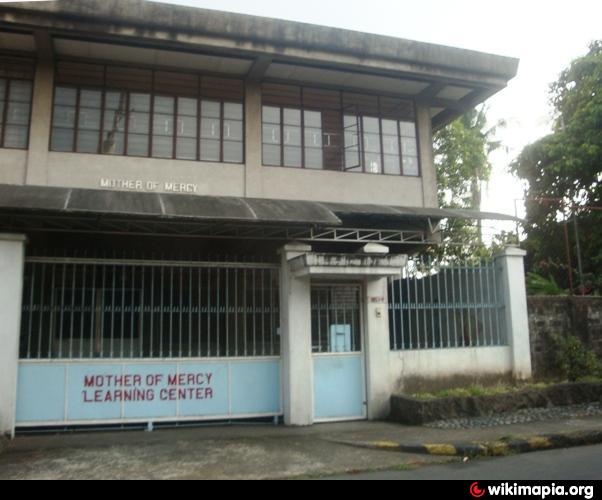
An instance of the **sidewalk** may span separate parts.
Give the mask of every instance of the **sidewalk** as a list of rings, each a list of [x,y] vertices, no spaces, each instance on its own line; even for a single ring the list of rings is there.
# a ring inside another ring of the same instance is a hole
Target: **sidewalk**
[[[270,479],[319,476],[367,471],[410,468],[426,464],[459,461],[461,457],[437,456],[427,454],[395,452],[358,447],[368,442],[394,442],[409,445],[485,441],[521,438],[578,431],[602,431],[602,418],[595,417],[472,430],[446,430],[401,426],[396,424],[364,422],[320,425],[309,428],[293,428],[262,426],[211,427],[159,430],[152,433],[133,432],[84,433],[17,437],[0,456],[0,479],[255,479]]]

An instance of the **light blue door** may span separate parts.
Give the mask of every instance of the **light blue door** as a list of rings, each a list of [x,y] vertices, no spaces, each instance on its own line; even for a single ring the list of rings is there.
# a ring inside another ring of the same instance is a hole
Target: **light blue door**
[[[361,321],[361,289],[359,285],[349,284],[339,285],[313,285],[312,290],[312,339],[314,378],[314,418],[316,422],[325,421],[350,420],[366,418],[366,393]]]

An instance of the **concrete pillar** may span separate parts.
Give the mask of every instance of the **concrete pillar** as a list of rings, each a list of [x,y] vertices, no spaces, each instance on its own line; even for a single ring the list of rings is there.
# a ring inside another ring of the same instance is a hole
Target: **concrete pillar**
[[[505,306],[505,324],[509,343],[512,349],[513,367],[513,376],[521,380],[532,378],[532,371],[529,328],[524,263],[524,258],[527,254],[524,250],[509,247],[495,257],[496,267],[501,270],[501,284],[502,296]]]
[[[49,143],[51,131],[54,67],[53,63],[48,61],[40,61],[37,67],[34,83],[29,146],[28,151],[25,184],[34,185],[48,185],[48,167]]]
[[[423,197],[424,206],[438,208],[437,183],[437,175],[434,163],[433,142],[432,121],[429,107],[424,105],[419,104],[417,107],[417,124],[418,136]]]
[[[261,87],[260,83],[247,81],[245,89],[245,120],[246,124],[245,137],[245,196],[253,198],[261,198],[263,194],[261,182],[262,156],[262,118]]]
[[[294,426],[308,426],[313,424],[313,365],[311,335],[311,283],[309,277],[297,278],[290,273],[289,266],[289,261],[305,253],[311,251],[311,247],[304,244],[291,244],[285,246],[281,251],[280,303],[281,317],[282,364],[283,368],[282,376],[284,393],[283,397],[285,425]]]
[[[0,234],[0,359],[0,434],[14,435],[16,408],[20,329],[22,309],[25,235]]]
[[[366,373],[368,413],[368,419],[374,420],[387,418],[390,412],[391,385],[390,380],[391,373],[389,363],[390,352],[387,278],[366,278],[365,285],[364,316]]]

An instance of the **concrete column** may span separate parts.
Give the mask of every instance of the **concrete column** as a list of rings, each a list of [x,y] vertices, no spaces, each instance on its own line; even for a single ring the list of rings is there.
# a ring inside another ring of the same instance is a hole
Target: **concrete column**
[[[25,235],[0,234],[0,360],[0,434],[7,434],[14,436],[16,409],[18,363],[19,357],[19,347],[23,285]]]
[[[495,257],[496,267],[501,270],[501,282],[502,296],[505,306],[505,324],[509,343],[512,349],[513,367],[513,375],[518,379],[529,379],[532,375],[532,371],[528,315],[524,263],[524,257],[528,254],[523,250],[509,246],[500,254]]]
[[[27,160],[25,184],[34,185],[48,185],[48,161],[52,111],[54,66],[52,62],[40,61],[37,67],[34,83],[29,146]]]
[[[437,185],[437,175],[434,163],[432,122],[429,107],[419,104],[417,107],[417,123],[419,147],[423,197],[424,206],[438,208]]]
[[[258,198],[263,196],[261,180],[262,168],[262,116],[261,93],[261,85],[256,82],[251,82],[247,81],[245,89],[245,119],[246,123],[245,138],[245,145],[246,149],[245,158],[245,197]]]
[[[390,352],[387,278],[367,278],[365,282],[364,318],[365,357],[366,361],[368,419],[374,420],[387,418],[390,412],[391,385],[390,380],[391,373],[389,364]]]
[[[285,246],[281,251],[280,304],[281,318],[282,361],[283,371],[282,375],[284,395],[283,394],[285,424],[292,426],[308,426],[313,424],[313,365],[311,335],[311,283],[309,277],[297,278],[290,273],[289,266],[289,261],[305,253],[311,251],[311,247],[304,244],[291,244]]]

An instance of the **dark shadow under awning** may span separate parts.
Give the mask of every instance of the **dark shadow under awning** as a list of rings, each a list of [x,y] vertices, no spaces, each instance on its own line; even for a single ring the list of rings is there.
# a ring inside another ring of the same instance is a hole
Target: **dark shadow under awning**
[[[505,215],[461,210],[430,208],[396,207],[375,205],[326,203],[305,201],[279,200],[176,194],[130,192],[34,186],[0,185],[0,209],[11,211],[31,211],[67,215],[114,215],[155,219],[169,219],[191,221],[214,221],[282,224],[293,225],[312,225],[326,227],[335,227],[343,225],[342,218],[367,216],[382,217],[392,220],[440,220],[450,218],[505,220],[517,221],[515,217]]]

